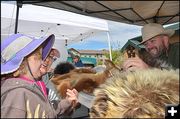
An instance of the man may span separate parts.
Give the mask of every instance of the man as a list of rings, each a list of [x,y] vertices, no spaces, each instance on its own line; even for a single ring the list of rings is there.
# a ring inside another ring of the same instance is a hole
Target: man
[[[45,84],[47,89],[48,97],[49,101],[50,101],[54,108],[55,109],[57,108],[57,104],[62,100],[56,88],[55,87],[55,86],[50,80],[54,74],[53,73],[53,69],[51,69],[51,66],[54,61],[56,61],[56,59],[60,57],[60,54],[58,50],[54,48],[52,48],[49,54],[46,58],[44,62],[42,64],[40,68],[40,70],[43,76],[42,75],[42,79]],[[62,115],[58,115],[58,117],[61,117],[71,114],[71,111],[67,111],[67,113],[65,113]],[[78,93],[75,89],[74,90],[73,88],[73,92],[77,97]],[[75,107],[77,103],[75,102],[73,102],[73,107]]]
[[[43,73],[43,77],[42,77],[45,84],[48,90],[48,99],[52,102],[54,100],[59,100],[60,98],[60,97],[54,85],[50,80],[51,79],[53,75],[53,71],[50,70],[52,70],[51,67],[52,63],[58,58],[60,57],[60,54],[58,50],[54,48],[52,48],[49,54],[41,66],[40,70],[41,70],[42,75]]]
[[[150,54],[152,58],[165,62],[169,65],[170,68],[174,68],[175,69],[179,68],[179,41],[178,43],[170,44],[169,42],[169,38],[174,35],[174,30],[170,29],[164,29],[162,25],[154,23],[149,23],[144,26],[141,31],[142,33],[142,40],[141,44],[144,44],[145,46],[146,51]],[[123,64],[124,71],[125,70],[129,70],[142,69],[146,69],[152,67],[146,63],[141,59],[138,57],[134,58],[130,58],[126,60]],[[163,68],[162,66],[161,68]]]

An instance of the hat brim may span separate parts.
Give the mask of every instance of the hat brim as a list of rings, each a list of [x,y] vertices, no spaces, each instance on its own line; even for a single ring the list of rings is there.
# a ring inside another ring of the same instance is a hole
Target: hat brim
[[[153,38],[159,35],[168,35],[170,37],[174,35],[175,31],[171,29],[166,29],[164,32],[157,34],[156,35],[144,40],[138,44],[140,45]]]
[[[46,58],[52,47],[54,43],[55,37],[53,34],[49,36],[50,37],[37,39],[32,38],[35,39],[24,48],[18,52],[17,52],[13,58],[8,61],[4,63],[1,63],[1,74],[8,74],[13,72],[17,70],[21,64],[24,58],[25,57],[27,56],[34,51],[40,46],[44,43],[42,52],[42,56],[43,60]],[[22,34],[15,34],[16,36],[16,38],[23,36]],[[13,34],[10,38],[14,37]]]

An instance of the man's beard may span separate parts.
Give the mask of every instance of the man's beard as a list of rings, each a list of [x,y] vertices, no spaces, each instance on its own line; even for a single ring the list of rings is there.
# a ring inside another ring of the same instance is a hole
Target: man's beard
[[[155,47],[153,48],[148,51],[151,55],[153,58],[158,58],[165,53],[166,53],[165,49],[161,48],[157,49],[159,48]],[[152,50],[157,50],[153,52],[152,51]]]
[[[150,66],[158,68],[171,68],[172,66],[162,59],[164,57],[161,55],[165,55],[166,52],[165,51],[161,51],[161,54],[160,52],[158,57],[153,57],[151,53],[150,55],[150,52],[144,52],[142,57],[141,55],[141,57],[145,63],[146,63]]]
[[[151,49],[150,48],[149,52],[153,58],[156,58],[160,56],[159,50],[155,47]]]

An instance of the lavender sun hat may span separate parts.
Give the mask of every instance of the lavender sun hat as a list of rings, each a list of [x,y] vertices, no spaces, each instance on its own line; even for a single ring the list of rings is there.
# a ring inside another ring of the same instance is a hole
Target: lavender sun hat
[[[12,35],[6,39],[3,40],[3,42],[1,42],[1,75],[4,74],[8,74],[13,72],[17,70],[21,64],[24,58],[34,51],[41,45],[43,44],[42,57],[43,61],[46,58],[50,51],[54,43],[55,37],[53,34],[45,38],[42,38],[38,39],[22,34],[14,34]]]

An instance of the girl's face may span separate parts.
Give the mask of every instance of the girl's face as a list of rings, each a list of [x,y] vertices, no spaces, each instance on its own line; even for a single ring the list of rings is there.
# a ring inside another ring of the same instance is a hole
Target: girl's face
[[[27,60],[29,64],[30,69],[35,79],[36,77],[37,79],[41,77],[40,68],[42,61],[42,47],[39,48],[31,54],[28,56]],[[33,78],[32,76],[31,78]]]

